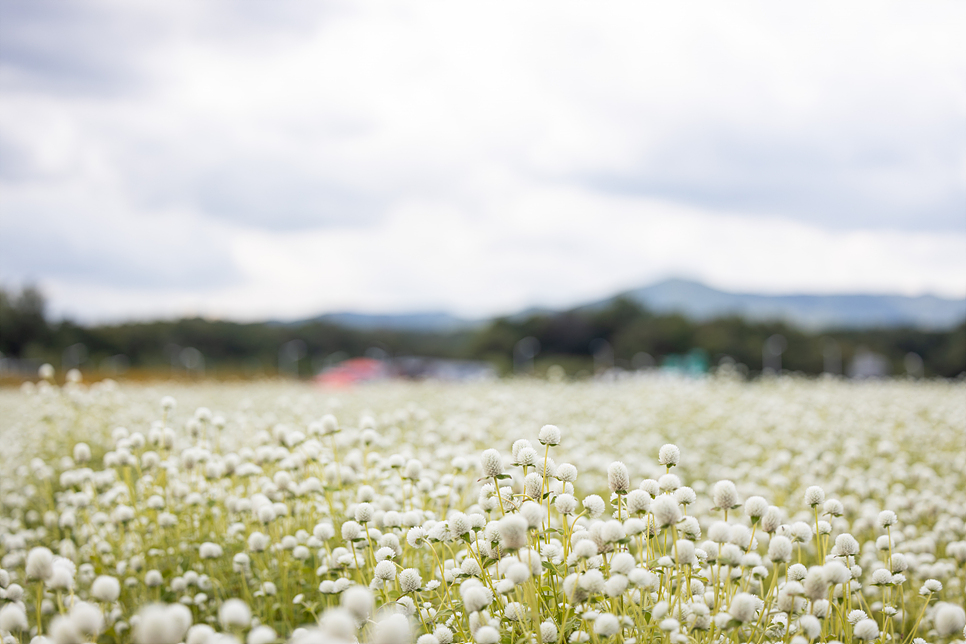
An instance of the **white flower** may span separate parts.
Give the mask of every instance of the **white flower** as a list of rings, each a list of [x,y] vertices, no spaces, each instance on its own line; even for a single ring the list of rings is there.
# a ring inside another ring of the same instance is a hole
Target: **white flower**
[[[615,615],[608,613],[603,613],[598,616],[594,622],[594,632],[601,637],[610,637],[616,635],[620,630],[620,622]]]
[[[788,538],[780,535],[776,535],[770,539],[768,550],[768,556],[773,562],[780,563],[786,563],[790,561],[793,550],[793,544]]]
[[[744,509],[747,516],[753,519],[759,519],[765,515],[769,507],[767,502],[762,496],[752,496],[745,500]]]
[[[675,466],[679,463],[680,457],[680,450],[675,444],[666,444],[660,447],[658,461],[661,465],[669,466]]]
[[[576,481],[578,475],[578,471],[576,467],[569,463],[562,463],[555,468],[554,476],[561,481],[567,483],[572,483]]]
[[[69,616],[73,624],[77,631],[91,639],[95,639],[103,630],[105,621],[104,616],[100,608],[93,604],[85,602],[77,602],[70,609]]]
[[[736,620],[743,623],[754,621],[756,618],[760,600],[753,595],[741,591],[734,596],[728,609],[728,613]]]
[[[398,576],[398,580],[402,592],[408,594],[419,590],[422,585],[422,579],[418,571],[412,568],[407,568],[400,572]]]
[[[539,430],[538,439],[541,444],[553,446],[559,445],[561,441],[561,431],[556,425],[545,425]]]
[[[554,501],[554,505],[558,512],[565,515],[569,515],[575,512],[577,508],[577,501],[571,494],[559,494]]]
[[[396,575],[396,566],[391,560],[383,560],[376,564],[374,572],[375,577],[384,581],[391,581],[395,579]]]
[[[526,519],[518,515],[507,515],[499,521],[497,525],[502,543],[505,548],[511,550],[515,550],[524,547],[527,543],[527,532],[529,525]]]
[[[54,558],[53,554],[48,548],[42,547],[35,547],[28,552],[25,569],[28,579],[47,580],[53,575],[54,571],[53,562]]]
[[[481,465],[484,478],[491,478],[499,476],[503,473],[503,468],[502,459],[498,451],[494,449],[486,449],[481,456]]]
[[[877,624],[874,620],[866,618],[861,620],[856,623],[853,629],[854,637],[861,640],[872,640],[878,638],[880,632]]]
[[[27,631],[29,627],[28,620],[24,609],[19,603],[5,603],[0,610],[0,630],[11,633],[16,632]]]
[[[250,631],[246,639],[246,644],[270,644],[276,640],[277,635],[274,629],[266,625],[259,625]]]
[[[369,589],[362,586],[352,586],[343,592],[341,598],[341,605],[352,613],[359,623],[364,623],[368,618],[374,607],[374,598],[372,593]]]
[[[877,518],[877,523],[880,527],[884,529],[893,525],[897,522],[897,517],[895,513],[889,510],[884,511],[880,512]]]
[[[227,629],[238,628],[248,628],[251,624],[251,610],[245,602],[239,599],[227,599],[220,607],[218,613],[218,619],[223,628]]]
[[[733,507],[738,503],[736,486],[731,480],[721,480],[714,485],[712,497],[716,508],[727,510]]]
[[[483,626],[478,628],[474,634],[474,640],[479,644],[497,644],[500,640],[500,634],[498,630],[490,626]]]
[[[608,484],[612,492],[627,492],[630,485],[630,479],[628,470],[625,464],[619,461],[615,461],[608,466]]]
[[[191,611],[184,606],[179,604],[168,605],[158,604],[149,604],[141,609],[137,616],[138,620],[134,632],[134,639],[137,644],[176,644],[181,641],[191,624]]]
[[[817,506],[825,502],[825,492],[820,486],[810,486],[805,493],[804,498],[806,505],[813,507]]]
[[[108,576],[102,575],[96,578],[91,587],[91,595],[100,602],[111,603],[116,602],[120,594],[120,583],[116,578]]]
[[[202,559],[213,559],[221,557],[223,553],[223,549],[217,544],[210,542],[201,543],[199,550],[199,554]]]
[[[589,513],[592,518],[597,518],[601,516],[606,508],[605,503],[600,496],[592,494],[584,498],[582,503],[584,507]]]
[[[676,500],[672,497],[668,495],[660,495],[652,502],[650,510],[658,526],[662,528],[675,524],[681,520],[682,516],[680,508]]]
[[[942,637],[948,637],[961,633],[966,625],[966,613],[962,607],[949,603],[942,603],[936,607],[933,621],[938,634]]]

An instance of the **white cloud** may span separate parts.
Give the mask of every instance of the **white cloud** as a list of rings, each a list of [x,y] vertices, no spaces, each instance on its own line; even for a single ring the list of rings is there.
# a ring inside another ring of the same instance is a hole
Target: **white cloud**
[[[2,274],[7,280],[38,279],[50,290],[56,309],[91,318],[206,312],[244,318],[302,316],[333,309],[398,310],[442,307],[477,316],[537,304],[571,304],[672,274],[695,276],[724,288],[775,291],[932,291],[961,297],[966,275],[966,57],[959,43],[966,10],[953,3],[697,5],[537,3],[300,5],[161,3],[122,3],[104,0],[83,5],[65,18],[50,7],[20,14],[9,8],[0,58],[0,187],[4,206]]]

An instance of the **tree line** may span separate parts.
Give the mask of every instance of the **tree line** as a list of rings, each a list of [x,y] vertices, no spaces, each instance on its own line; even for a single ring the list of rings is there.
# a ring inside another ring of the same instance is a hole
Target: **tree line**
[[[320,321],[297,323],[244,323],[198,318],[116,324],[84,325],[67,320],[53,322],[46,317],[43,295],[32,287],[17,292],[0,289],[0,351],[3,357],[96,371],[142,370],[151,372],[204,370],[206,374],[271,375],[280,372],[307,376],[349,357],[365,356],[392,357],[409,355],[490,361],[503,372],[544,369],[559,364],[570,374],[589,373],[606,368],[634,369],[686,364],[728,365],[753,375],[769,367],[812,375],[830,371],[846,372],[861,356],[874,356],[888,373],[956,377],[966,372],[966,321],[950,330],[927,331],[911,328],[843,329],[809,332],[781,322],[753,322],[734,316],[698,322],[676,314],[657,314],[628,299],[617,299],[602,307],[499,318],[474,328],[448,332],[355,329]],[[698,356],[697,363],[684,360]]]

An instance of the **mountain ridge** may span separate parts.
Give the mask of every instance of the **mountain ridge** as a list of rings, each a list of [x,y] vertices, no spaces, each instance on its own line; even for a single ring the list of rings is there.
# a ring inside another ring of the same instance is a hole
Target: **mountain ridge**
[[[906,326],[927,330],[952,328],[966,319],[966,299],[952,299],[931,295],[911,296],[858,293],[846,294],[785,294],[777,295],[735,292],[719,290],[697,281],[672,277],[647,286],[623,291],[611,296],[585,304],[557,309],[535,306],[513,314],[492,317],[518,320],[534,315],[602,308],[619,298],[629,299],[655,313],[662,314],[679,313],[699,322],[727,316],[739,316],[755,322],[781,321],[802,329],[812,331],[836,328],[892,328]],[[382,329],[403,331],[450,332],[473,329],[486,324],[491,318],[477,319],[463,318],[444,311],[417,311],[397,314],[370,314],[351,312],[332,312],[297,321],[290,324],[319,321],[365,330]]]

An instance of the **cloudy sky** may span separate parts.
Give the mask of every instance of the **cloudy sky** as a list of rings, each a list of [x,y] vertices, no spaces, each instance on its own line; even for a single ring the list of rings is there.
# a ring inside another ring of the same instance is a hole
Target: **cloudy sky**
[[[724,289],[765,292],[873,292],[966,295],[966,5],[960,2],[850,3],[399,2],[8,0],[0,4],[0,283],[42,285],[54,313],[90,321],[198,314],[242,319],[295,318],[335,310],[382,312],[442,310],[473,316],[513,311],[531,305],[566,306],[672,276],[691,277]]]

